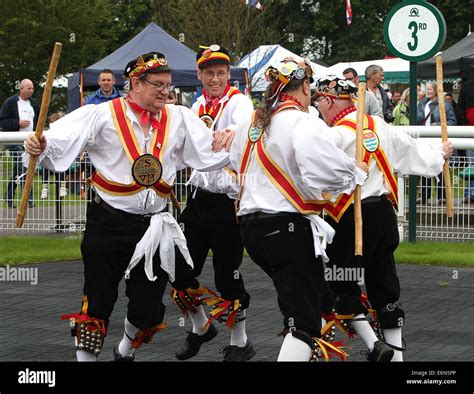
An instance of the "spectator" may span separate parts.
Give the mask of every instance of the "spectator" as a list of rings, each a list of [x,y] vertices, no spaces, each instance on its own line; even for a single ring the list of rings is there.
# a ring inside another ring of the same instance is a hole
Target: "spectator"
[[[401,97],[401,93],[398,91],[394,91],[393,93],[392,91],[391,103],[393,108],[394,108],[400,103]]]
[[[409,109],[409,94],[410,88],[406,88],[402,94],[399,102],[394,109],[393,114],[394,118],[393,125],[407,126],[410,124]]]
[[[0,127],[5,131],[20,131],[22,132],[35,130],[38,119],[39,111],[39,104],[32,96],[34,92],[34,86],[31,80],[24,79],[20,82],[19,93],[8,98],[4,103],[2,109],[2,115],[0,123]],[[5,199],[9,208],[15,208],[14,199],[15,193],[18,181],[21,179],[22,189],[24,186],[24,174],[26,174],[26,169],[22,164],[21,156],[24,151],[23,145],[16,145],[7,145],[7,149],[13,154],[13,173],[8,184]],[[30,194],[29,207],[33,207],[32,194]]]
[[[384,89],[380,86],[384,78],[384,72],[381,66],[375,65],[371,65],[366,68],[365,73],[367,83],[367,87],[376,97],[382,109],[383,117],[386,122],[392,122],[393,118],[392,112],[393,108],[387,93]]]
[[[115,86],[115,77],[112,70],[108,69],[103,69],[100,73],[98,79],[98,84],[100,87],[96,92],[89,96],[84,100],[84,105],[89,104],[99,104],[122,96],[119,91]]]
[[[437,93],[437,84],[433,82],[427,84],[426,93],[426,98],[421,101],[418,105],[417,119],[419,125],[433,126],[440,125],[440,115],[438,98]],[[426,178],[422,177],[422,192],[421,203],[427,203],[431,195],[431,178]],[[447,125],[456,125],[457,122],[453,107],[448,101],[445,101]],[[445,198],[445,192],[443,175],[442,173],[438,175],[441,181],[441,187],[437,187],[437,193],[438,203],[441,203]]]
[[[374,115],[378,116],[383,117],[382,108],[374,94],[369,90],[367,89],[365,100],[365,113],[369,115]],[[357,86],[359,83],[359,78],[357,72],[354,68],[348,68],[343,71],[343,76],[348,80],[353,82]]]
[[[168,93],[167,102],[165,103],[169,104],[176,105],[178,100],[177,101],[177,96],[176,91],[173,90]]]
[[[426,97],[426,93],[424,89],[421,89],[419,86],[418,89],[418,93],[417,97],[418,99],[418,103],[419,103]]]

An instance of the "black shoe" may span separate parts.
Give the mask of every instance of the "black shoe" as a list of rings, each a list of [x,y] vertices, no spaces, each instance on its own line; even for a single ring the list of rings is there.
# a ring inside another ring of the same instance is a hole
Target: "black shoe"
[[[195,333],[190,332],[186,338],[185,341],[178,351],[174,354],[178,360],[185,360],[191,358],[196,355],[199,351],[203,343],[211,341],[218,333],[217,328],[211,323],[206,333],[201,336]]]
[[[115,363],[116,362],[134,362],[135,358],[135,356],[134,355],[130,356],[123,356],[119,353],[118,349],[118,345],[113,348],[113,354]]]
[[[367,354],[367,360],[370,362],[390,362],[392,359],[395,351],[382,341],[380,340],[379,340],[374,343],[374,347],[372,351]]]
[[[224,347],[221,351],[224,355],[223,362],[244,362],[249,360],[254,357],[256,353],[250,341],[248,339],[246,345],[243,347],[239,347],[231,345]]]
[[[30,208],[34,208],[34,206],[35,206],[33,201],[29,201],[28,206]]]
[[[8,208],[16,208],[16,207],[12,200],[6,200],[6,201]]]

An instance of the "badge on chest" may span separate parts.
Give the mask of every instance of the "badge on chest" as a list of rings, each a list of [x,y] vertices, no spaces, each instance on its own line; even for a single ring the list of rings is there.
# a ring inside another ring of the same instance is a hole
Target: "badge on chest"
[[[153,185],[161,179],[162,173],[162,166],[160,160],[154,156],[150,154],[145,154],[138,157],[134,162],[132,166],[132,175],[135,181],[140,185],[145,187],[149,187]]]

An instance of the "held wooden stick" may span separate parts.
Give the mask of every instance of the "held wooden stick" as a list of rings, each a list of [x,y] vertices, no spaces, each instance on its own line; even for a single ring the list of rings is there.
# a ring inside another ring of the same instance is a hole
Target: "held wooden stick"
[[[359,83],[358,92],[357,128],[356,129],[356,163],[361,162],[363,157],[363,134],[365,115],[365,105],[366,83]],[[357,185],[354,192],[354,209],[355,231],[355,256],[363,256],[363,225],[361,205],[361,186]]]
[[[443,65],[441,56],[436,56],[437,92],[439,107],[440,116],[441,124],[441,132],[442,142],[446,142],[448,138],[447,125],[446,112],[444,96],[443,79]],[[447,214],[448,218],[453,218],[453,208],[452,193],[451,180],[449,168],[449,159],[444,161],[443,171],[444,179],[446,190],[446,202]]]
[[[39,115],[35,133],[36,138],[39,139],[42,134],[49,106],[51,95],[52,87],[62,47],[62,43],[56,42],[54,48],[48,72]],[[31,190],[37,160],[38,156],[31,156],[29,162],[24,189],[23,190],[22,197],[16,220],[16,226],[20,229],[23,225],[28,205],[28,201]]]

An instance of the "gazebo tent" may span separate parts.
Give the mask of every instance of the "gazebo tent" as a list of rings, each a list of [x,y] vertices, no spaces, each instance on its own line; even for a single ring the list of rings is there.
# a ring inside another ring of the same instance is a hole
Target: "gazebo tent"
[[[364,74],[367,67],[374,64],[380,66],[384,71],[384,83],[409,83],[409,62],[399,58],[388,58],[386,59],[370,60],[366,61],[350,62],[344,62],[338,63],[328,68],[327,73],[329,74],[342,75],[342,73],[345,69],[350,67],[355,69],[360,77],[361,80],[365,80]]]
[[[169,64],[174,70],[172,74],[172,81],[175,86],[182,87],[197,87],[202,85],[196,75],[197,66],[195,57],[196,53],[174,38],[156,24],[152,22],[145,27],[142,31],[125,44],[104,58],[92,65],[73,74],[68,80],[68,112],[80,107],[81,97],[81,87],[96,87],[98,76],[101,70],[107,68],[112,70],[116,78],[116,86],[123,87],[122,73],[126,65],[130,60],[148,52],[157,51],[165,54]],[[239,89],[244,90],[246,85],[246,69],[232,67],[232,74],[231,84],[238,83]]]
[[[280,45],[261,45],[253,51],[242,58],[237,64],[240,67],[244,67],[249,70],[249,77],[251,89],[252,92],[264,92],[268,84],[265,77],[265,72],[268,66],[276,64],[286,57],[293,57],[299,60],[303,59]],[[327,68],[323,65],[313,62],[311,62],[317,77],[324,75]]]
[[[441,55],[443,60],[443,76],[450,79],[465,78],[474,79],[474,35],[470,33],[468,35],[458,42],[444,51]],[[436,79],[436,72],[435,57],[434,57],[418,64],[418,79]]]

